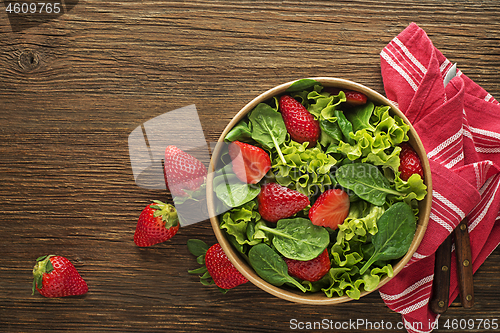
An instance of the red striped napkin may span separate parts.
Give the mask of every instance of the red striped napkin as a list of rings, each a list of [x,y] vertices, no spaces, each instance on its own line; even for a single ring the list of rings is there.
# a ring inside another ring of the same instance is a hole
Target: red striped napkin
[[[380,295],[389,308],[401,314],[409,332],[431,332],[438,316],[431,311],[428,304],[432,289],[435,251],[466,215],[469,219],[468,229],[470,234],[474,273],[500,242],[500,105],[493,97],[459,70],[456,77],[445,87],[442,80],[453,64],[436,48],[423,30],[413,22],[381,51],[381,68],[385,91],[388,98],[396,103],[414,126],[424,144],[431,167],[433,187],[433,196],[430,220],[424,239],[409,263],[396,277],[380,289]],[[456,270],[456,257],[452,252],[450,303],[458,296],[459,292]]]

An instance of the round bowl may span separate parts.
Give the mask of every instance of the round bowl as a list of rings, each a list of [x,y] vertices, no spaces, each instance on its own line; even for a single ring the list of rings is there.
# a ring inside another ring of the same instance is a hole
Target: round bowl
[[[215,236],[230,260],[239,271],[251,282],[259,288],[275,296],[292,302],[321,305],[341,303],[354,300],[348,296],[328,297],[323,293],[306,293],[272,285],[260,278],[254,270],[232,246],[219,226],[219,220],[214,208],[214,192],[212,187],[214,164],[220,157],[222,144],[218,144],[213,152],[210,167],[210,171],[207,180],[207,199],[208,211]],[[390,106],[392,114],[401,117],[410,127],[408,135],[411,146],[415,149],[421,160],[424,174],[424,182],[427,187],[427,195],[419,204],[419,215],[416,232],[408,252],[393,267],[394,273],[393,277],[398,274],[409,261],[421,242],[428,224],[431,206],[432,194],[431,173],[426,153],[416,131],[402,112],[386,98],[377,92],[363,85],[343,79],[324,77],[314,78],[325,87],[333,87],[362,92],[375,104]],[[274,96],[281,94],[295,81],[291,81],[277,86],[259,95],[242,108],[229,123],[219,138],[218,143],[222,143],[227,134],[244,116],[255,108],[260,103],[268,100]],[[392,278],[384,276],[375,290],[388,282]],[[373,291],[361,291],[361,297],[368,294]]]

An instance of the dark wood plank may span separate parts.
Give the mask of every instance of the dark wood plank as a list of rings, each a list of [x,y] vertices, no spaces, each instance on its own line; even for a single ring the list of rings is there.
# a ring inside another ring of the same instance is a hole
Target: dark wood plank
[[[105,2],[90,0],[80,2],[69,12],[54,20],[13,32],[5,12],[0,13],[0,236],[0,330],[7,332],[32,332],[52,329],[83,332],[156,332],[168,330],[179,332],[259,332],[290,331],[290,319],[305,321],[364,319],[373,322],[400,322],[400,316],[387,308],[376,292],[356,301],[339,306],[305,306],[276,299],[248,283],[222,296],[215,288],[202,286],[187,270],[198,266],[185,247],[188,239],[199,238],[211,243],[216,242],[208,221],[183,229],[172,240],[149,249],[138,249],[131,240],[139,213],[150,199],[165,198],[165,191],[142,189],[135,184],[129,160],[127,140],[131,131],[147,120],[183,106],[196,104],[206,140],[214,142],[232,117],[252,98],[277,84],[302,77],[331,76],[352,79],[383,93],[379,53],[386,44],[413,20],[425,29],[437,47],[465,73],[496,97],[500,96],[498,69],[500,65],[500,4],[497,0],[472,1],[312,1],[244,1],[233,3],[222,1],[175,1]],[[37,256],[57,252],[73,261],[90,286],[90,292],[84,297],[50,300],[31,294],[31,269]],[[497,248],[474,276],[475,307],[469,310],[452,306],[440,320],[500,318],[499,276],[500,253]]]

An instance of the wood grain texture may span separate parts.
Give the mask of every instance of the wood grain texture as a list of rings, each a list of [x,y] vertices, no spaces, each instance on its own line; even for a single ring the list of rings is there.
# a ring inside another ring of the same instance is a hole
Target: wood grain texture
[[[127,136],[139,125],[168,111],[195,103],[206,139],[214,143],[232,117],[253,97],[278,84],[302,77],[331,76],[354,80],[383,93],[379,53],[384,46],[412,21],[425,29],[436,46],[467,75],[496,97],[500,97],[498,69],[500,65],[500,3],[496,0],[442,1],[279,1],[80,1],[71,11],[51,21],[13,31],[3,6],[0,15],[0,199],[0,332],[40,332],[52,329],[75,332],[282,332],[289,331],[291,318],[303,321],[366,319],[371,321],[400,322],[400,316],[387,308],[376,292],[357,301],[334,307],[308,306],[289,303],[271,296],[248,283],[224,295],[214,288],[204,287],[187,270],[198,266],[186,249],[186,240],[197,237],[211,243],[216,242],[208,221],[183,229],[170,241],[148,249],[137,248],[132,240],[138,216],[149,200],[166,198],[165,191],[144,189],[135,185],[128,154]],[[88,283],[91,292],[82,297],[50,300],[31,294],[31,271],[37,257],[49,253],[61,254],[71,260]],[[500,253],[497,248],[474,276],[475,307],[469,310],[452,306],[441,319],[500,319],[499,275]]]

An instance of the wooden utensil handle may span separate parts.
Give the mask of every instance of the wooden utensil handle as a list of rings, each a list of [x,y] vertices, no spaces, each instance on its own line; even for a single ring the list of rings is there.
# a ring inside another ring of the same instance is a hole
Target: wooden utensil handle
[[[433,285],[433,290],[430,305],[432,311],[439,314],[444,313],[448,308],[449,300],[450,278],[451,252],[452,244],[452,235],[450,234],[441,245],[440,245],[435,254],[435,261]]]
[[[467,222],[467,217],[456,227],[455,232],[455,243],[457,259],[457,272],[460,289],[460,295],[462,306],[465,308],[472,308],[474,304],[473,279],[472,259]]]

